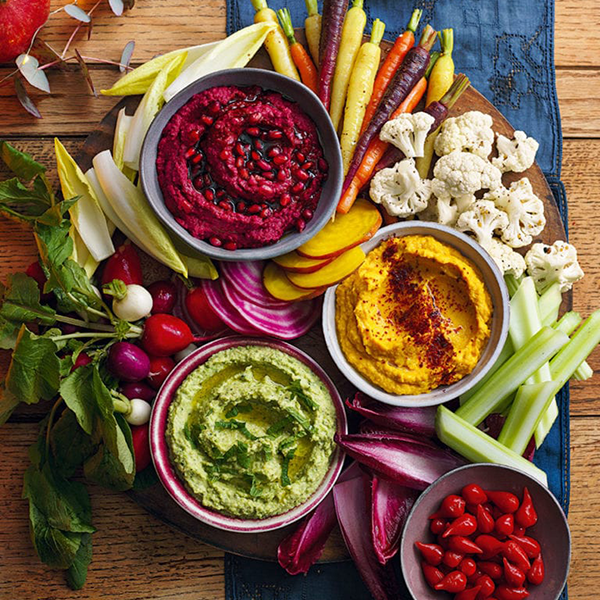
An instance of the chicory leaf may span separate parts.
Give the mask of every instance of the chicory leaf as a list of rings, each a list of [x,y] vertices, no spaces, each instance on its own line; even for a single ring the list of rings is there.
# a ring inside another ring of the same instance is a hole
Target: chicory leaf
[[[26,181],[30,181],[37,175],[45,173],[46,167],[34,160],[29,154],[20,151],[6,141],[0,141],[0,156],[8,168],[19,178]]]
[[[88,568],[92,558],[92,538],[90,534],[83,534],[81,537],[81,543],[72,563],[66,573],[66,580],[69,587],[74,590],[80,590],[84,585],[86,580]]]

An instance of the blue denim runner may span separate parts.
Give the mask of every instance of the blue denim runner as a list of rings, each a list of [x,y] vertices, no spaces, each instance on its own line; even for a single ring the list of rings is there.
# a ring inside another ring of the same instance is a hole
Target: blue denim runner
[[[365,0],[365,9],[369,18],[368,31],[374,17],[386,22],[386,39],[393,39],[402,32],[414,8],[423,8],[422,25],[430,23],[437,28],[453,27],[455,32],[455,48],[453,55],[457,71],[467,74],[473,86],[488,98],[517,129],[522,129],[541,143],[537,159],[549,182],[566,228],[567,224],[567,202],[564,187],[560,179],[562,152],[562,137],[554,74],[554,2],[550,0],[419,0],[403,2],[396,0]],[[351,562],[313,567],[307,576],[289,577],[277,564],[258,561],[227,555],[225,564],[226,600],[367,600],[371,598]],[[547,472],[551,489],[566,511],[569,500],[569,395],[566,387],[558,397],[560,412],[559,418],[541,449],[536,454],[535,463]],[[229,33],[252,23],[254,13],[250,0],[228,0],[227,25]],[[301,27],[306,16],[304,0],[270,0],[270,6],[275,9],[287,6],[291,11],[293,23]],[[566,590],[560,600],[567,600]],[[407,591],[403,597],[410,598]]]

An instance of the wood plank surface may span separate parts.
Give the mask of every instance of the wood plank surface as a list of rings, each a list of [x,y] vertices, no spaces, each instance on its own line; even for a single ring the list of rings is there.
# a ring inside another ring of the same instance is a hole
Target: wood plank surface
[[[27,530],[27,506],[20,496],[27,447],[37,435],[36,410],[19,411],[20,422],[13,422],[0,429],[0,447],[4,453],[0,468],[0,597],[42,600],[118,598],[125,600],[144,599],[223,600],[223,554],[174,531],[148,515],[124,495],[92,488],[94,519],[99,532],[94,535],[94,559],[85,589],[74,593],[65,586],[62,575],[40,564],[31,546]],[[600,6],[599,0],[556,0],[556,46],[557,84],[564,132],[563,178],[569,199],[571,241],[577,246],[586,278],[574,288],[573,307],[584,315],[600,305],[600,276],[597,196],[600,189],[600,172],[597,158],[600,152]],[[141,0],[129,15],[119,18],[112,15],[104,2],[99,6],[91,40],[76,42],[82,54],[118,61],[125,42],[135,39],[134,64],[171,49],[219,39],[225,31],[225,0],[205,0],[193,3],[188,0]],[[597,374],[590,382],[572,384],[571,423],[572,476],[570,520],[573,537],[573,558],[569,583],[571,600],[590,600],[600,585],[600,496],[597,485],[600,462],[600,379]],[[11,137],[19,147],[31,152],[46,164],[52,165],[52,136],[60,135],[72,153],[117,99],[111,98],[93,99],[77,73],[51,73],[52,95],[34,94],[44,118],[37,121],[23,112],[14,98],[12,86],[0,87],[0,137]],[[36,254],[29,231],[3,218],[0,222],[0,280],[9,272],[24,268]],[[74,22],[61,13],[46,28],[45,39],[60,49]],[[118,76],[117,69],[94,66],[93,73],[97,87],[108,87]],[[600,369],[600,352],[596,351],[589,360],[596,374]],[[94,0],[82,0],[80,6],[90,9]],[[8,66],[0,69],[0,79],[11,71]],[[53,8],[61,4],[53,0]]]

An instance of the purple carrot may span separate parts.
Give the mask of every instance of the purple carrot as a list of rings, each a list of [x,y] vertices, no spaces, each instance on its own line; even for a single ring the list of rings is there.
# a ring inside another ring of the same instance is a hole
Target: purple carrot
[[[385,564],[397,553],[403,526],[410,511],[420,492],[382,478],[374,474],[371,481],[371,509],[372,541],[377,558],[381,564]]]
[[[371,141],[378,135],[384,123],[388,121],[393,111],[399,106],[419,80],[423,77],[430,61],[430,56],[429,52],[436,39],[436,31],[428,24],[423,32],[418,46],[411,48],[387,88],[370,122],[358,141],[343,187],[343,192],[347,189],[358,169]]]
[[[391,564],[383,565],[379,563],[372,544],[368,488],[368,482],[365,476],[335,485],[333,490],[336,514],[345,543],[357,567],[362,578],[375,600],[396,600],[402,597],[398,582]]]
[[[302,573],[307,573],[310,567],[317,562],[321,555],[328,538],[335,525],[336,519],[333,492],[330,492],[319,505],[314,512],[301,521],[297,529],[280,543],[277,554],[279,564],[291,575],[296,575]],[[354,462],[339,476],[338,484],[357,477],[361,477],[363,473],[358,463]]]
[[[333,77],[335,70],[341,39],[341,35],[344,21],[348,8],[348,0],[324,0],[323,4],[321,33],[319,51],[319,62],[320,66],[318,95],[327,110],[329,111]]]
[[[352,400],[346,399],[346,405],[374,423],[388,428],[411,432],[429,437],[435,437],[435,428],[434,424],[436,412],[436,407],[421,407],[417,408],[397,407],[381,403],[358,391]]]
[[[449,451],[407,439],[402,439],[399,434],[385,436],[381,435],[378,440],[367,434],[336,434],[335,440],[344,451],[356,460],[387,478],[402,484],[413,489],[423,490],[440,477],[449,471],[464,464],[464,460]]]

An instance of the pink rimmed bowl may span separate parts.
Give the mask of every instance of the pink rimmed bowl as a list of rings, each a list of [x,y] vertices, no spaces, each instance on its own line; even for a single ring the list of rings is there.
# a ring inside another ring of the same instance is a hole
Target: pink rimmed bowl
[[[192,516],[204,523],[223,530],[239,533],[262,533],[284,527],[300,519],[315,508],[331,490],[341,472],[343,464],[343,453],[336,446],[328,471],[316,491],[303,503],[287,512],[262,519],[243,519],[227,515],[204,507],[187,489],[172,465],[166,435],[169,408],[177,390],[189,374],[215,354],[229,348],[243,346],[266,346],[283,352],[298,360],[310,368],[326,387],[332,399],[337,415],[337,433],[347,433],[347,421],[343,402],[331,379],[313,359],[303,352],[289,344],[279,341],[267,339],[233,336],[210,342],[189,355],[176,366],[166,379],[155,400],[150,423],[150,444],[153,462],[162,485],[177,504]]]

